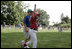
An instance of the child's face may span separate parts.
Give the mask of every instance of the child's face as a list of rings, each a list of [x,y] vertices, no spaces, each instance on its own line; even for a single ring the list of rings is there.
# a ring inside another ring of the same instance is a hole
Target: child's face
[[[30,12],[29,11],[29,15],[32,15],[34,13]]]

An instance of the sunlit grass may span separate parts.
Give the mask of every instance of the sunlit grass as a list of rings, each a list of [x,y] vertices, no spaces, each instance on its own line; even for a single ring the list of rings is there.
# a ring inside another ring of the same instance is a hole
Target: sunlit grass
[[[38,43],[37,44],[37,48],[71,48],[71,32],[60,32],[56,31],[52,32],[51,31],[47,32],[44,32],[46,31],[48,30],[43,31],[45,30],[40,31],[42,30],[39,30],[38,34],[37,32],[37,37]],[[1,29],[1,48],[18,48],[18,46],[21,46],[20,43],[17,42],[22,42],[20,41],[24,40],[24,38],[23,27],[22,29],[18,28],[9,28],[11,29],[5,28],[5,30]]]

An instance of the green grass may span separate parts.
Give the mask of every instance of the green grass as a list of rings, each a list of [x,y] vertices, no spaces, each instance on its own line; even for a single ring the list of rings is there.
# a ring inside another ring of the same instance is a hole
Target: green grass
[[[61,32],[63,33],[55,32],[46,32],[42,33],[38,33],[38,40],[39,40],[38,44],[39,42],[38,47],[41,48],[41,47],[44,48],[70,48],[71,46],[71,40],[70,31],[69,33]]]
[[[38,43],[37,44],[37,48],[71,48],[71,32],[38,32],[37,35]],[[24,40],[24,35],[23,30],[17,29],[18,30],[12,29],[10,30],[6,29],[8,30],[3,30],[5,31],[1,30],[1,48],[19,48],[17,47],[21,44],[17,43],[21,41]]]

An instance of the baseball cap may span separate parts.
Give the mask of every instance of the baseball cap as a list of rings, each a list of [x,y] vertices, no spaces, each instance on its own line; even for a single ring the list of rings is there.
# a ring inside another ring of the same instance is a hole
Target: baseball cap
[[[30,9],[29,8],[27,12],[32,12],[30,13],[34,12]]]

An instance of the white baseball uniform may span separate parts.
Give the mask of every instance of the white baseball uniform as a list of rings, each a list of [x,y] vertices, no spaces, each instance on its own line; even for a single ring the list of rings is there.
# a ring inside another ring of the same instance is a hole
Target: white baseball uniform
[[[32,48],[36,48],[37,46],[37,39],[36,35],[37,31],[29,28],[29,32],[28,32],[30,37],[30,41],[29,41],[25,44],[30,45],[32,42],[33,44]]]
[[[28,39],[29,38],[29,34],[30,33],[26,32],[25,27],[23,27],[24,29],[24,35],[25,39]],[[27,26],[27,28],[29,32],[29,28]]]

